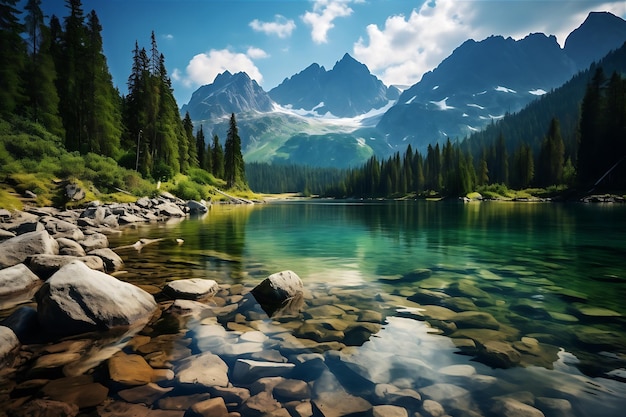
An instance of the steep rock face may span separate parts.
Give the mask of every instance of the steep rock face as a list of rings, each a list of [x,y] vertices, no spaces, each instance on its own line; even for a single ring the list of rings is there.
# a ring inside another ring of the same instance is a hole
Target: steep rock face
[[[608,12],[592,12],[579,27],[569,34],[564,45],[564,49],[567,54],[576,64],[579,69],[583,69],[589,66],[593,62],[598,60],[605,56],[609,51],[619,48],[626,42],[626,21]]]
[[[391,100],[397,98],[398,90],[394,87],[388,88],[379,79],[372,75],[367,67],[353,58],[349,54],[345,54],[343,58],[329,71],[317,64],[313,64],[294,76],[286,79],[278,86],[268,92],[270,97],[279,104],[298,109],[313,111],[319,115],[331,114],[338,117],[353,117],[384,106]]]
[[[391,145],[406,146],[406,141],[422,151],[427,144],[442,141],[447,137],[460,139],[478,130],[507,113],[517,112],[540,95],[562,85],[579,71],[586,69],[593,60],[603,57],[612,49],[619,47],[626,39],[626,21],[609,13],[591,13],[582,25],[570,34],[563,49],[559,45],[555,37],[538,33],[532,34],[518,41],[500,36],[491,36],[479,42],[468,40],[461,45],[434,70],[423,75],[422,80],[402,93],[396,105],[389,109],[376,127],[390,139]]]
[[[216,77],[213,83],[201,87],[193,93],[190,102],[180,110],[184,114],[188,111],[192,120],[203,120],[225,116],[231,114],[251,111],[268,112],[273,109],[272,101],[264,90],[244,72],[233,74],[227,71]]]

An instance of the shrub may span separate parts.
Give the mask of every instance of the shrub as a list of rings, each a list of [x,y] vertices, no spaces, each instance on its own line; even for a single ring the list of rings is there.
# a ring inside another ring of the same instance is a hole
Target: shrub
[[[172,190],[173,193],[180,198],[186,200],[197,200],[206,199],[208,195],[207,189],[200,184],[187,180],[181,180]]]

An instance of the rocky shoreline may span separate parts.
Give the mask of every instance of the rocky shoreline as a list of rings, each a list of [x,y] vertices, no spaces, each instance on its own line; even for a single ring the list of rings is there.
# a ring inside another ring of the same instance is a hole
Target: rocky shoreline
[[[0,313],[9,313],[0,324],[0,416],[197,417],[414,416],[548,416],[571,415],[577,397],[584,392],[587,382],[546,389],[536,395],[490,374],[492,368],[539,367],[549,369],[559,360],[559,351],[549,334],[527,334],[511,326],[505,319],[555,313],[528,299],[507,307],[472,281],[451,269],[417,269],[398,276],[379,277],[380,284],[400,289],[389,295],[376,288],[348,289],[336,286],[303,287],[301,279],[290,270],[271,275],[257,284],[220,284],[208,279],[178,279],[156,289],[141,288],[114,278],[125,268],[122,259],[108,247],[108,236],[120,232],[120,226],[140,222],[182,220],[193,212],[203,212],[204,203],[188,202],[166,195],[155,199],[141,199],[135,204],[92,205],[79,210],[33,209],[8,214],[0,210]],[[529,283],[547,286],[560,297],[579,302],[576,310],[556,317],[564,323],[581,320],[623,320],[618,312],[586,306],[584,295],[558,288],[518,272]],[[439,367],[404,355],[409,351],[430,351],[440,355],[442,351],[474,357],[477,362]],[[619,352],[622,336],[613,332],[590,333],[593,328],[579,325],[576,338],[610,352]],[[496,273],[480,269],[472,273],[495,289],[503,280]],[[399,328],[392,345],[376,344],[377,335]],[[438,291],[440,272],[452,278],[444,291]],[[132,245],[136,250],[155,241],[142,239]]]

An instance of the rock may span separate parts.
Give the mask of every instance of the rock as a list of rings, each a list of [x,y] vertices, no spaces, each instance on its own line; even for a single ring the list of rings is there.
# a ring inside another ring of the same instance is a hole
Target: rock
[[[41,231],[26,233],[4,241],[0,245],[0,269],[16,265],[25,261],[28,256],[39,254],[47,254],[54,255],[58,254],[59,249],[58,244],[45,230]]]
[[[317,379],[313,385],[313,401],[314,415],[318,414],[325,417],[338,417],[361,413],[365,413],[371,410],[372,406],[368,401],[362,398],[354,396],[348,393],[333,374],[329,371],[324,371],[321,376]]]
[[[28,257],[26,261],[30,269],[41,278],[45,280],[54,274],[62,267],[74,261],[80,261],[87,265],[91,269],[98,271],[104,272],[105,268],[104,263],[101,258],[94,256],[75,257],[59,255],[35,255]]]
[[[77,405],[79,409],[90,407],[94,407],[102,403],[106,400],[108,393],[108,389],[101,384],[93,382],[93,378],[88,375],[82,375],[80,376],[59,378],[48,383],[43,387],[42,391],[43,395],[53,400]]]
[[[470,409],[472,408],[470,392],[464,388],[452,384],[442,383],[439,383],[421,388],[419,391],[425,399],[429,399],[437,402],[445,406],[456,409]]]
[[[135,417],[149,417],[150,409],[146,406],[142,404],[130,404],[126,402],[118,401],[108,403],[97,407],[97,417],[126,417],[130,416]]]
[[[460,364],[458,365],[452,365],[444,367],[439,369],[439,373],[447,376],[458,377],[470,377],[476,374],[476,370],[473,366],[469,365],[464,365]]]
[[[211,392],[213,395],[224,399],[225,402],[230,404],[233,403],[239,406],[249,398],[250,398],[250,392],[248,389],[240,387],[221,387],[215,386],[211,388]]]
[[[572,415],[572,407],[571,403],[567,399],[561,398],[537,397],[535,405],[549,415],[552,416],[563,417]]]
[[[207,204],[204,200],[199,202],[194,200],[191,200],[186,203],[186,205],[188,208],[190,213],[195,214],[203,214],[208,212],[208,209]]]
[[[82,246],[79,243],[72,239],[66,238],[61,237],[56,239],[59,246],[59,255],[74,256],[79,257],[86,256],[86,253]]]
[[[312,323],[308,321],[293,332],[294,336],[301,338],[305,338],[314,340],[318,342],[341,341],[345,336],[343,331],[329,329],[320,324]]]
[[[379,405],[372,407],[371,413],[372,417],[408,417],[409,415],[407,410],[401,407],[396,406],[392,405]]]
[[[285,379],[275,386],[273,392],[274,397],[283,402],[295,400],[302,400],[310,398],[310,390],[308,385],[305,381],[292,379]]]
[[[21,235],[27,233],[33,232],[37,232],[45,230],[45,226],[41,223],[40,223],[36,218],[30,221],[23,221],[14,226],[9,229],[10,232],[12,232],[16,235]]]
[[[83,231],[79,228],[77,224],[50,216],[46,216],[41,219],[41,222],[45,225],[45,229],[56,239],[63,238],[68,238],[74,240],[80,240],[84,239],[84,235]]]
[[[259,304],[270,311],[274,312],[290,299],[295,297],[303,292],[303,284],[300,278],[292,271],[288,270],[272,274],[250,291]]]
[[[169,282],[163,289],[163,294],[175,299],[179,298],[191,300],[196,300],[214,296],[220,288],[216,281],[199,278],[195,278],[193,279],[183,279]]]
[[[210,387],[217,386],[224,387],[228,386],[229,381],[228,376],[228,365],[218,356],[210,352],[206,352],[197,355],[191,356],[182,360],[176,369],[176,381],[181,384],[205,387]]]
[[[154,383],[149,383],[147,384],[137,386],[119,391],[118,394],[124,400],[131,403],[140,403],[150,405],[154,403],[159,399],[163,397],[174,389],[173,387],[162,387]]]
[[[154,208],[158,213],[159,215],[169,217],[185,217],[184,211],[179,208],[176,204],[169,202],[165,202],[158,205]]]
[[[454,297],[466,297],[474,299],[479,298],[490,298],[490,295],[486,292],[477,287],[473,281],[469,280],[460,280],[449,285],[446,291],[448,294]]]
[[[590,306],[583,304],[576,303],[573,306],[575,312],[580,316],[587,318],[603,318],[622,317],[622,314],[610,309],[600,307]]]
[[[422,408],[422,414],[427,417],[440,417],[445,415],[445,410],[441,404],[433,400],[428,399],[423,401]]]
[[[109,248],[102,248],[89,251],[88,255],[93,256],[97,256],[103,260],[106,272],[113,272],[119,270],[123,265],[123,260],[119,255]]]
[[[78,415],[79,409],[77,405],[58,401],[37,398],[30,401],[13,410],[10,410],[10,417],[74,417]]]
[[[86,194],[85,190],[81,188],[78,184],[74,183],[70,183],[65,186],[65,194],[68,199],[75,201],[79,201],[85,198]]]
[[[16,236],[16,234],[7,230],[0,228],[0,241],[1,241],[12,238]]]
[[[193,404],[190,409],[190,413],[185,414],[191,417],[228,417],[229,413],[223,398],[217,397],[219,398],[212,398]]]
[[[251,397],[242,405],[240,412],[242,416],[258,417],[266,415],[281,408],[280,403],[273,398],[270,393],[266,391],[263,391]]]
[[[128,386],[143,385],[152,381],[154,372],[142,356],[134,354],[127,354],[120,352],[115,355],[108,360],[108,368],[110,379],[115,382]]]
[[[38,305],[38,315],[41,325],[49,332],[66,335],[77,334],[90,331],[110,329],[117,326],[129,326],[149,319],[157,307],[156,303],[152,295],[131,284],[123,282],[109,275],[91,269],[80,261],[74,261],[64,266],[44,283],[37,293],[36,298]]]
[[[516,366],[520,363],[521,357],[520,353],[513,346],[508,343],[499,341],[492,340],[486,342],[479,347],[478,358],[480,361],[490,366],[498,368],[510,368]]]
[[[464,312],[458,313],[450,319],[453,320],[458,328],[480,328],[498,330],[500,325],[496,319],[490,314],[486,312],[472,311],[468,311]]]
[[[291,363],[285,363],[267,362],[244,359],[237,359],[233,371],[233,380],[239,382],[250,382],[264,377],[287,376],[293,371],[295,365]]]
[[[22,263],[0,270],[0,297],[6,296],[21,292],[27,291],[33,287],[42,283],[38,276],[33,273],[27,266]]]
[[[11,362],[11,357],[14,352],[20,347],[20,343],[17,337],[13,331],[9,328],[4,326],[0,326],[0,365],[4,366],[8,366],[8,363]]]
[[[84,249],[88,253],[94,250],[98,249],[107,248],[108,246],[108,239],[105,234],[99,233],[95,233],[91,235],[88,235],[85,239],[78,242]]]
[[[541,411],[529,405],[523,403],[515,399],[514,398],[498,398],[495,402],[491,409],[491,411],[497,415],[504,417],[545,417]]]
[[[417,409],[422,402],[421,394],[409,388],[398,388],[397,386],[390,384],[377,384],[374,389],[375,396],[381,403],[395,405],[405,407],[411,409]]]
[[[194,404],[211,398],[211,395],[207,393],[196,394],[179,396],[169,396],[161,398],[157,402],[159,409],[168,410],[187,410]]]

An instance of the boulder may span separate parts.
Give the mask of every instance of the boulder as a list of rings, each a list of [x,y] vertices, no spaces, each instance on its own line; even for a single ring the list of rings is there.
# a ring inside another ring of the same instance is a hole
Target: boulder
[[[78,415],[79,409],[77,405],[63,402],[37,398],[24,404],[17,409],[9,411],[12,417],[48,417],[52,416],[67,417],[74,417]]]
[[[3,367],[7,365],[7,363],[12,355],[11,354],[21,345],[15,334],[10,328],[4,326],[0,326],[0,363]]]
[[[299,276],[292,271],[288,270],[270,275],[254,288],[251,292],[256,300],[263,306],[264,310],[274,312],[289,300],[303,293],[303,284]]]
[[[104,330],[119,326],[127,326],[149,319],[157,307],[154,297],[141,289],[131,284],[123,282],[109,275],[91,269],[81,261],[73,261],[63,267],[45,282],[36,295],[38,306],[38,318],[43,328],[53,333],[69,335],[98,330]]]
[[[41,222],[45,225],[45,229],[52,235],[56,238],[67,238],[75,240],[79,240],[84,239],[84,234],[80,228],[76,224],[60,219],[50,216],[41,218]]]
[[[203,200],[199,202],[194,200],[189,200],[186,205],[189,210],[190,214],[203,214],[208,212],[208,210],[207,203]]]
[[[106,400],[108,393],[108,389],[99,383],[95,383],[92,376],[88,375],[82,375],[78,376],[61,378],[51,381],[44,386],[42,390],[43,395],[55,401],[59,401],[71,404],[75,404],[79,409],[90,407],[94,407],[102,403]]]
[[[228,417],[229,413],[223,398],[218,397],[216,398],[212,398],[193,404],[190,409],[189,415],[196,417]]]
[[[135,354],[127,354],[120,352],[115,355],[108,360],[108,367],[110,378],[111,380],[126,386],[146,385],[152,381],[154,372],[152,368],[148,365],[143,356]]]
[[[85,190],[81,188],[78,184],[74,183],[70,183],[65,186],[65,193],[67,198],[74,201],[78,201],[84,199],[86,195],[86,194]]]
[[[119,255],[109,248],[99,248],[101,249],[96,249],[89,252],[88,255],[92,256],[96,256],[102,259],[104,263],[105,268],[107,272],[113,272],[119,270],[123,265],[123,260]]]
[[[287,376],[292,372],[295,367],[295,365],[291,363],[281,363],[260,361],[245,359],[237,359],[233,372],[233,380],[241,382],[250,382],[264,377]]]
[[[521,354],[511,344],[500,341],[491,340],[486,342],[480,346],[479,351],[478,359],[482,362],[490,366],[498,368],[510,368],[518,365],[521,360]]]
[[[94,250],[108,247],[108,238],[103,234],[99,233],[95,233],[91,235],[88,235],[85,239],[80,241],[79,244],[83,247],[86,252],[89,252]]]
[[[516,417],[520,416],[529,417],[545,417],[541,411],[531,406],[512,398],[498,398],[495,402],[491,410],[495,414],[504,417]]]
[[[181,361],[176,370],[176,379],[179,384],[197,386],[201,388],[209,388],[214,386],[225,387],[229,385],[228,372],[228,365],[218,356],[209,352],[199,354],[188,357]]]
[[[43,254],[30,256],[27,260],[29,268],[42,279],[47,279],[55,273],[62,267],[74,261],[80,261],[86,264],[91,269],[104,272],[105,268],[102,259],[96,256],[86,256],[80,257],[56,255],[49,255]]]
[[[29,290],[31,288],[41,283],[40,279],[28,267],[22,263],[0,270],[0,297],[1,297]]]
[[[216,294],[219,289],[219,286],[216,281],[199,278],[195,278],[191,279],[183,279],[174,281],[167,283],[163,290],[164,295],[175,299],[179,298],[183,299],[194,300],[210,297]]]
[[[4,241],[0,245],[0,269],[15,265],[24,262],[28,256],[39,254],[50,254],[54,255],[58,254],[59,248],[58,243],[51,237],[46,230],[26,233]]]
[[[81,256],[86,256],[86,253],[82,246],[79,243],[72,239],[62,237],[56,239],[59,246],[59,254],[61,255],[83,257]]]

